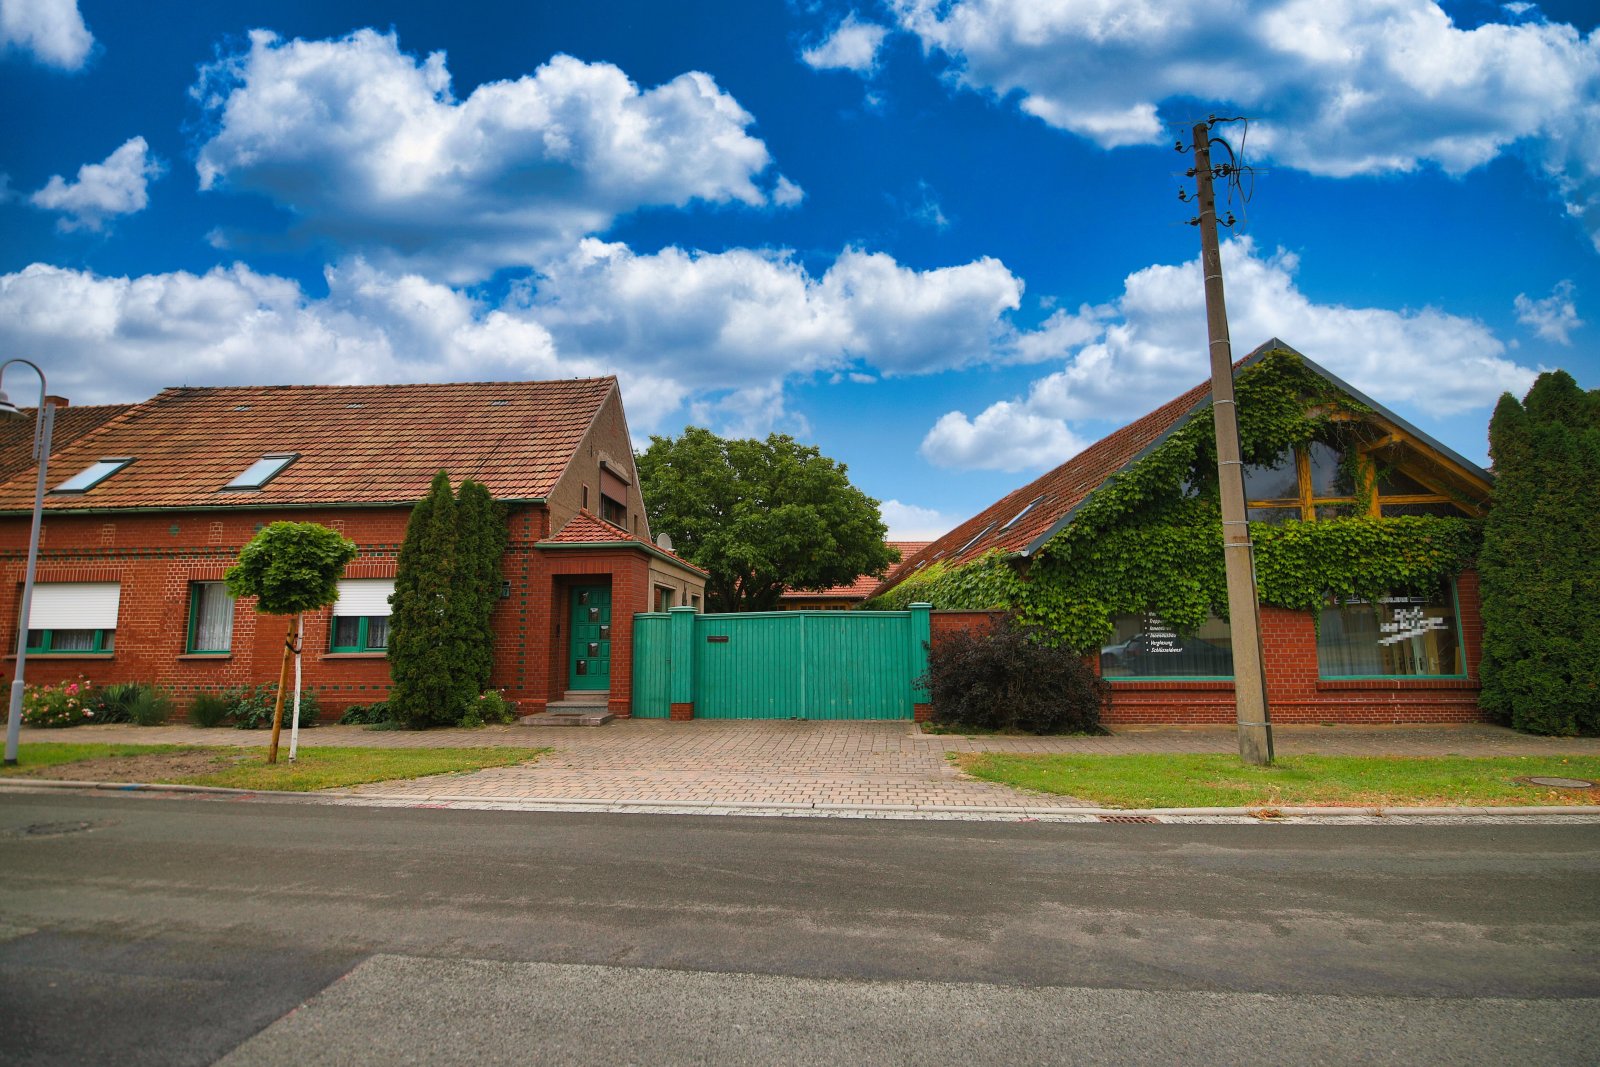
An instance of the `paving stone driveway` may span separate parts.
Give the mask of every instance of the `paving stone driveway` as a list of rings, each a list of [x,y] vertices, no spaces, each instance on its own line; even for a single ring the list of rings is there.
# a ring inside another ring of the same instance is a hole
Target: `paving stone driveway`
[[[320,727],[302,734],[302,745],[417,747],[508,745],[548,746],[556,750],[533,765],[361,787],[347,792],[415,801],[436,798],[668,804],[813,805],[1031,809],[1075,806],[1071,798],[1045,797],[963,777],[945,756],[950,752],[1113,753],[1235,752],[1236,744],[1232,727],[1128,728],[1112,736],[1093,738],[1011,738],[926,735],[905,722],[619,720],[602,728],[506,727],[460,730],[372,732],[356,727]],[[1600,754],[1600,739],[1534,738],[1494,726],[1400,727],[1277,727],[1276,740],[1279,754],[1418,755]],[[267,732],[105,726],[74,728],[71,740],[265,745]],[[59,731],[26,730],[22,741],[64,740]]]

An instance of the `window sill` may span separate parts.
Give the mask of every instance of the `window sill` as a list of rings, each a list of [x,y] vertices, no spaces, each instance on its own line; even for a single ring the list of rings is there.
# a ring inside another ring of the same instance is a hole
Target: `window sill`
[[[1102,679],[1116,688],[1151,690],[1225,690],[1232,691],[1235,682],[1231,679],[1203,678],[1190,679],[1174,678],[1163,679],[1141,678],[1119,678],[1114,677]]]
[[[1391,677],[1358,679],[1342,678],[1317,680],[1315,684],[1317,690],[1410,690],[1421,689],[1476,690],[1480,684],[1473,679],[1461,677]]]
[[[386,658],[388,652],[380,650],[378,651],[339,651],[322,653],[320,659],[325,660],[370,659],[381,659]]]
[[[29,651],[26,657],[28,661],[39,660],[68,660],[79,659],[108,660],[114,657],[114,651],[96,652],[79,651],[65,652],[37,652]],[[15,654],[8,654],[2,658],[9,661],[17,659]]]
[[[226,660],[231,658],[231,649],[230,651],[208,652],[189,652],[178,655],[176,659],[180,661],[205,661]]]

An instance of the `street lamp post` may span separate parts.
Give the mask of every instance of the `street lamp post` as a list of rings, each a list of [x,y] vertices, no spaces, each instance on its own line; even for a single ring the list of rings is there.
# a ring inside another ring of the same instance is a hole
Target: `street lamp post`
[[[31,624],[31,605],[42,519],[42,513],[55,410],[55,405],[49,400],[44,372],[30,360],[15,358],[0,364],[0,382],[9,365],[20,363],[32,368],[40,380],[40,399],[36,417],[33,454],[37,462],[37,479],[19,622],[15,674],[11,689],[4,756],[4,765],[17,765],[20,727],[25,684],[25,670],[29,628]],[[22,413],[0,388],[0,417],[19,417]]]

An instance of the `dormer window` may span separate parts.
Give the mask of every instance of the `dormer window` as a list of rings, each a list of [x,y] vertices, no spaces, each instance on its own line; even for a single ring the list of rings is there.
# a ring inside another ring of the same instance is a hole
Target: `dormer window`
[[[275,477],[298,457],[297,454],[266,454],[224,487],[225,490],[252,490],[259,489]]]
[[[85,493],[132,462],[134,457],[117,457],[115,458],[103,458],[57,486],[53,491],[59,493]]]

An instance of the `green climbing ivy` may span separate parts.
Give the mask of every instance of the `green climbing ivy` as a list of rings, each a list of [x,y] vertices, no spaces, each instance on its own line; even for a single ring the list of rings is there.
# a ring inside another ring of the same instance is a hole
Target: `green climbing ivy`
[[[1113,617],[1152,609],[1181,630],[1196,630],[1211,614],[1228,615],[1212,421],[1203,414],[1186,422],[1130,468],[1109,480],[1080,506],[1071,523],[1055,535],[1023,566],[997,551],[956,568],[938,562],[904,580],[867,607],[893,609],[922,600],[942,609],[1008,609],[1075,649],[1096,649],[1111,635]],[[1314,612],[1329,598],[1369,598],[1392,591],[1430,591],[1472,563],[1480,542],[1479,522],[1472,519],[1428,516],[1362,518],[1252,525],[1259,593],[1265,603]],[[1312,371],[1292,352],[1275,351],[1242,372],[1236,380],[1242,453],[1246,464],[1267,466],[1288,449],[1319,440],[1352,454],[1366,409]]]

